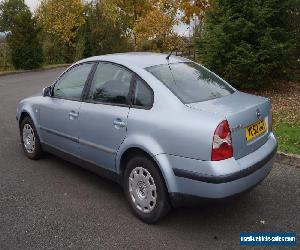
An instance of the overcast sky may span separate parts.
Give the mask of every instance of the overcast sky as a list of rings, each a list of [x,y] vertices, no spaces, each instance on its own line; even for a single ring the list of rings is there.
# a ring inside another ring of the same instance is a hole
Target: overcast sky
[[[36,9],[40,1],[41,0],[25,0],[25,3],[29,6],[32,11]]]

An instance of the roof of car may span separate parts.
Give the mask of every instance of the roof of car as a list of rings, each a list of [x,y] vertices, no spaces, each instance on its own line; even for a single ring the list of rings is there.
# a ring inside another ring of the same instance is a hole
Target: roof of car
[[[129,52],[127,53],[120,53],[97,56],[92,57],[81,60],[79,63],[90,61],[108,61],[124,65],[137,67],[141,68],[145,68],[157,65],[165,64],[169,63],[166,58],[168,54],[157,53],[147,52]],[[173,55],[168,59],[170,63],[183,62],[187,62],[191,60]]]

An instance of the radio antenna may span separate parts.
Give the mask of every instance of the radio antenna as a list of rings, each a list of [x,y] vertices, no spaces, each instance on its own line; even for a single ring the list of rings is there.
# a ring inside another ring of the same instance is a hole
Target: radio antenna
[[[173,49],[168,55],[166,58],[166,59],[168,62],[169,65],[169,61],[171,54],[172,56],[173,51]]]

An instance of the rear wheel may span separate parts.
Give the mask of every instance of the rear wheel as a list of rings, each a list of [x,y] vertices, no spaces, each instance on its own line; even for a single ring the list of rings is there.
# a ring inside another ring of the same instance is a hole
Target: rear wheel
[[[166,215],[170,209],[169,197],[165,185],[163,178],[160,172],[155,164],[152,160],[145,156],[135,156],[128,161],[125,171],[124,176],[124,187],[126,196],[135,215],[142,220],[147,223],[155,223]]]
[[[22,146],[25,153],[27,157],[33,160],[37,160],[37,159],[41,158],[43,151],[42,153],[42,148],[40,142],[37,132],[32,120],[28,117],[26,117],[22,120],[20,128],[20,134]]]

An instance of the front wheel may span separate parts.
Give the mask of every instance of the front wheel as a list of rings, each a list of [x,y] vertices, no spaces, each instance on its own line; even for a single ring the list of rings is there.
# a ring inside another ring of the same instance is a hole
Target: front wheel
[[[21,123],[20,130],[21,141],[23,149],[26,155],[29,159],[35,160],[39,159],[42,155],[42,149],[38,135],[35,127],[33,122],[29,117],[25,117],[22,121]]]
[[[124,177],[124,187],[127,199],[129,202],[133,212],[139,218],[145,222],[151,224],[156,222],[162,218],[167,214],[170,209],[169,197],[165,185],[163,178],[157,166],[152,160],[145,156],[136,156],[129,160],[126,167]]]

